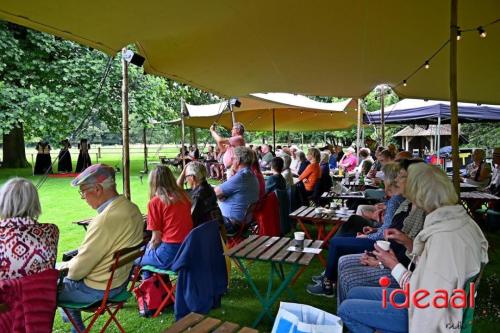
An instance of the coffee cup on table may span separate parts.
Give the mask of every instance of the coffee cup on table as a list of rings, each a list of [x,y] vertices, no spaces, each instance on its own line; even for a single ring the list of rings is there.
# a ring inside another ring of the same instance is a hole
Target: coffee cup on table
[[[341,208],[340,206],[340,212],[344,214],[346,214],[348,212],[348,208],[346,206],[342,206]]]
[[[304,248],[304,244],[305,234],[304,232],[294,232],[295,247],[298,249],[302,250]]]
[[[383,240],[380,240],[376,241],[377,246],[381,248],[381,249],[385,251],[389,251],[390,247],[390,242]]]

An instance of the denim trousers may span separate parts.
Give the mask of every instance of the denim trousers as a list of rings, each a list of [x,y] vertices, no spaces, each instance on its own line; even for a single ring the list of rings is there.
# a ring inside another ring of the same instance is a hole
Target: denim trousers
[[[387,301],[387,308],[382,308],[382,288],[378,287],[355,287],[349,291],[347,298],[340,306],[338,310],[338,314],[349,331],[353,333],[371,333],[375,331],[390,333],[399,333],[408,332],[408,313],[407,309],[399,309],[395,308]],[[403,295],[399,294],[395,298],[396,303],[402,303],[404,299]],[[387,287],[387,300],[392,291],[396,289]]]
[[[162,242],[158,247],[154,248],[151,247],[150,244],[147,245],[142,259],[137,259],[135,263],[137,265],[144,266],[148,265],[156,267],[163,270],[169,270],[173,263],[181,244],[171,243],[166,243]],[[144,279],[148,278],[151,275],[147,272],[143,271],[142,275]]]
[[[343,237],[335,237],[330,240],[328,251],[328,258],[327,267],[325,271],[325,276],[330,280],[336,282],[338,274],[338,266],[339,258],[344,255],[351,254],[361,253],[365,250],[373,250],[375,241],[367,238]]]
[[[95,303],[101,301],[103,298],[105,290],[100,290],[89,287],[82,281],[84,280],[77,281],[66,278],[64,278],[63,287],[58,293],[58,300],[63,302],[86,303]],[[74,321],[80,331],[86,330],[82,318],[81,311],[73,309],[66,309]],[[127,280],[123,285],[110,290],[109,297],[111,298],[119,294],[127,286],[128,282]],[[64,322],[70,322],[63,310],[61,314]],[[72,326],[71,331],[73,332],[77,332]]]

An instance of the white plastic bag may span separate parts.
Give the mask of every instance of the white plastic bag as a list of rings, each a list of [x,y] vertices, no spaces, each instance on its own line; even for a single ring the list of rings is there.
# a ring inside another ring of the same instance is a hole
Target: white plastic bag
[[[294,303],[280,302],[280,307],[273,326],[272,333],[342,333],[342,323],[340,318],[324,311],[308,305]]]

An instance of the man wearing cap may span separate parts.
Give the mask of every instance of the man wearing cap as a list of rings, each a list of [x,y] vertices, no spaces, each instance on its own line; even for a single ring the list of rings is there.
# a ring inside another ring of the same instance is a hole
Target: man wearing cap
[[[83,303],[93,303],[102,300],[110,275],[109,268],[113,262],[113,256],[116,251],[141,244],[143,237],[144,222],[138,207],[125,197],[117,194],[114,169],[108,165],[97,164],[89,167],[71,182],[71,186],[78,187],[80,195],[98,214],[89,225],[83,242],[79,248],[76,256],[58,268],[62,269],[67,268],[69,272],[58,295],[59,301]],[[112,288],[109,297],[117,295],[127,286],[132,264],[132,262],[117,269],[113,278]],[[80,311],[68,309],[78,327],[83,331],[85,327],[82,320]]]

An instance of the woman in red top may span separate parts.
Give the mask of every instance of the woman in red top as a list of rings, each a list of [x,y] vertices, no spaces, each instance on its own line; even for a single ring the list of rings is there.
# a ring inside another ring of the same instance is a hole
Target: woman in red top
[[[156,167],[151,173],[149,177],[149,188],[150,200],[148,204],[148,208],[147,229],[152,231],[152,237],[141,262],[141,266],[149,265],[168,270],[170,267],[182,243],[192,228],[191,209],[191,203],[188,195],[182,188],[178,186],[174,177],[170,169],[166,166],[161,165]]]

